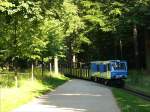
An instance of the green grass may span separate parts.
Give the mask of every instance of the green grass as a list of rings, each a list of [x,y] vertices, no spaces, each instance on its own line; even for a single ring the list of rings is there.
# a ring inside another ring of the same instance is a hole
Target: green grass
[[[132,95],[125,91],[120,89],[114,88],[112,90],[114,95],[121,110],[121,112],[150,112],[150,102],[142,99],[137,96]]]
[[[64,83],[69,79],[65,77],[66,76],[55,74],[51,74],[51,77],[48,72],[45,72],[43,77],[41,77],[41,75],[35,77],[37,78],[32,81],[28,76],[28,78],[24,76],[21,77],[20,75],[19,80],[19,86],[18,88],[14,87],[14,85],[12,82],[13,86],[4,86],[4,83],[5,85],[7,81],[1,81],[1,82],[3,85],[0,90],[0,112],[9,112],[14,109],[23,104],[24,104],[33,99],[40,96],[45,93],[49,91],[53,91],[56,87]],[[7,83],[11,84],[10,82]],[[13,80],[12,80],[13,82],[15,81]]]
[[[147,73],[147,74],[141,71],[129,71],[129,75],[127,79],[126,80],[126,85],[138,90],[142,91],[148,94],[150,94],[150,74]]]

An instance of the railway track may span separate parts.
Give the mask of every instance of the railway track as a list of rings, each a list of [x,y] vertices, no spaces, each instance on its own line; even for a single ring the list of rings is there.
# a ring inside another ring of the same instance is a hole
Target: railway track
[[[136,90],[127,86],[126,86],[122,89],[132,94],[140,97],[145,100],[150,101],[150,95],[143,93],[142,91]]]

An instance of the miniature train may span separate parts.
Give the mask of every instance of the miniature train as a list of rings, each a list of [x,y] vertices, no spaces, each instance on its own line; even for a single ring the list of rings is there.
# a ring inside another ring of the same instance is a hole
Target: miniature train
[[[120,86],[124,86],[124,79],[126,79],[128,75],[127,62],[128,61],[118,60],[111,60],[107,61],[92,61],[90,64],[90,76],[91,80],[96,81],[98,81],[107,85],[115,85],[113,84],[117,85],[116,84]]]

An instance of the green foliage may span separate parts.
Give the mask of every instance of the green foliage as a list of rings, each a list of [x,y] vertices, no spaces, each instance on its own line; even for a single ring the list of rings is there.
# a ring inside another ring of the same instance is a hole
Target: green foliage
[[[141,71],[130,71],[129,74],[127,81],[126,79],[126,84],[130,87],[131,87],[144,92],[148,94],[150,94],[150,87],[149,89],[150,83],[150,76],[147,74]]]
[[[74,1],[69,0],[65,0],[63,6],[63,16],[62,20],[64,25],[64,29],[65,33],[64,31],[66,42],[67,45],[68,43],[67,47],[69,48],[70,44],[71,45],[73,52],[73,53],[77,53],[80,49],[79,48],[81,44],[81,39],[83,36],[83,31],[85,27],[84,22],[83,22],[81,17],[79,16],[79,12],[78,12],[79,10],[77,5],[75,5]]]
[[[132,36],[133,25],[137,25],[137,27],[143,27],[146,29],[150,29],[150,24],[149,20],[150,16],[150,4],[149,0],[145,0],[119,1],[120,0],[115,1],[107,0],[108,1],[90,0],[53,0],[47,1],[35,0],[37,1],[29,0],[0,0],[0,59],[1,63],[9,60],[13,61],[17,58],[32,60],[42,60],[43,57],[45,61],[48,61],[48,58],[56,55],[64,58],[68,51],[71,55],[80,53],[82,51],[87,51],[80,46],[85,45],[92,48],[90,49],[96,51],[97,53],[101,53],[98,50],[103,49],[103,43],[101,43],[100,48],[98,48],[99,42],[104,42],[102,37],[111,37],[110,39],[106,39],[109,44],[113,44],[109,41],[115,41],[114,43],[120,40],[131,41],[127,38]],[[120,46],[118,42],[116,46]],[[107,48],[106,42],[105,40],[105,44]]]
[[[6,10],[15,6],[15,5],[7,1],[0,0],[0,10],[1,12],[8,11]]]
[[[35,30],[38,30],[34,27],[36,27],[35,22],[36,22],[42,19],[40,6],[40,2],[21,1],[19,2],[15,1],[17,2],[9,2],[7,3],[12,4],[13,7],[10,7],[6,10],[2,12],[2,19],[4,24],[3,23],[2,29],[4,29],[4,31],[2,33],[3,38],[1,38],[2,44],[2,50],[6,51],[4,52],[3,52],[6,59],[11,57],[12,61],[13,60],[17,57],[18,58],[22,58],[27,56],[28,53],[29,55],[29,51],[31,51],[30,46],[34,40],[34,37],[38,35],[34,35],[35,33],[34,29]],[[3,18],[6,18],[5,21]],[[3,7],[3,2],[2,5]],[[31,27],[33,28],[30,28]]]
[[[44,50],[46,56],[51,56],[60,55],[62,52],[64,47],[63,42],[64,35],[63,30],[63,26],[62,28],[63,23],[59,20],[52,17],[48,17],[50,16],[49,12],[50,13],[49,11],[46,16],[44,21],[42,22],[40,27],[41,31],[41,32],[43,35],[44,38],[45,36],[45,44],[46,42],[45,47],[46,45],[45,50],[45,52]]]
[[[33,99],[38,97],[48,92],[53,90],[60,85],[61,85],[67,81],[69,79],[67,78],[61,74],[49,75],[49,72],[45,71],[44,72],[44,76],[45,77],[41,78],[41,71],[36,69],[36,79],[33,80],[33,81],[29,79],[30,78],[25,76],[28,74],[21,74],[19,80],[19,88],[12,87],[12,85],[6,88],[6,87],[1,86],[1,111],[4,112],[9,112],[18,107],[28,102]],[[6,76],[5,76],[6,78],[8,77]]]
[[[118,103],[121,110],[121,112],[149,112],[150,106],[149,101],[144,100],[140,98],[137,96],[132,95],[129,93],[121,89],[119,89],[113,88],[112,90],[115,97],[117,101],[117,103]]]
[[[85,0],[81,1],[78,1],[77,3],[79,7],[80,11],[79,13],[80,15],[83,19],[85,23],[86,28],[85,29],[85,35],[88,37],[92,44],[88,45],[83,44],[81,48],[85,50],[82,53],[84,55],[80,58],[87,58],[89,62],[91,60],[119,59],[120,57],[120,40],[122,40],[123,46],[123,59],[130,60],[128,61],[133,61],[132,58],[134,48],[132,48],[133,46],[133,26],[137,24],[138,36],[139,39],[144,38],[145,35],[149,28],[150,24],[149,20],[150,18],[149,14],[150,4],[149,0],[140,0],[124,1],[120,0],[114,1],[109,0],[105,1],[94,0]],[[144,34],[139,34],[142,32]],[[130,48],[132,49],[130,52]],[[92,56],[88,56],[91,55],[92,53]]]

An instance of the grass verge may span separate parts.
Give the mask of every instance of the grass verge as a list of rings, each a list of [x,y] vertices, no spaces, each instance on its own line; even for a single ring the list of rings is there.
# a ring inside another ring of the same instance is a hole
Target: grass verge
[[[121,110],[121,112],[149,112],[150,110],[150,102],[142,99],[137,96],[132,95],[129,93],[123,90],[117,88],[113,88],[112,90],[114,95]]]
[[[127,79],[126,80],[126,85],[137,90],[143,91],[144,93],[149,94],[150,94],[150,74],[146,73],[142,72],[144,71],[139,71],[131,70],[133,71],[129,71],[129,75]]]
[[[56,87],[64,83],[68,80],[68,78],[62,75],[55,75],[57,74],[49,76],[45,76],[41,79],[43,80],[35,79],[33,81],[30,79],[24,79],[24,78],[19,80],[19,86],[18,88],[12,87],[7,88],[5,87],[1,87],[0,90],[0,112],[9,112],[14,109],[23,104],[24,104],[33,99],[40,96],[45,93],[49,91],[53,91]]]

